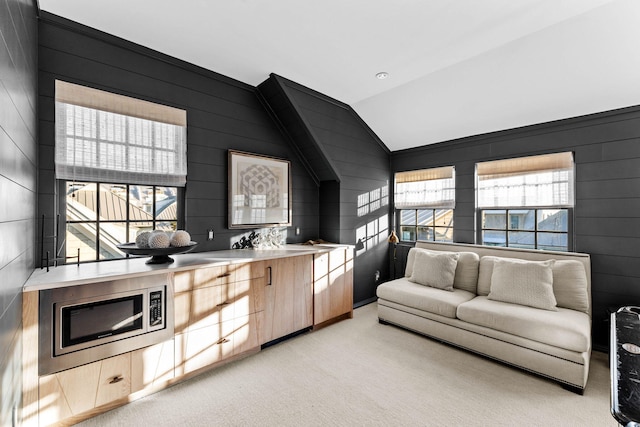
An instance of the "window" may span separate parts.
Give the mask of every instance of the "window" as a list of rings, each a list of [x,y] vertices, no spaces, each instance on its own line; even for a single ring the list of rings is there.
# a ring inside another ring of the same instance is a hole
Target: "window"
[[[55,155],[56,177],[61,184],[62,204],[67,227],[63,250],[72,256],[80,249],[82,261],[118,258],[125,256],[115,246],[135,239],[137,231],[156,228],[165,229],[176,229],[179,217],[182,221],[181,203],[177,203],[181,187],[185,187],[187,170],[186,151],[186,111],[56,80],[56,126]]]
[[[454,167],[443,167],[429,169],[395,173],[395,207],[398,213],[399,239],[403,241],[430,240],[435,241],[453,241],[453,209],[455,205],[455,174]]]
[[[567,251],[569,247],[568,237],[569,209],[518,209],[490,210],[482,210],[482,244],[490,246],[501,246],[562,251]]]
[[[476,165],[477,183],[477,195],[479,214],[479,240],[483,245],[566,251],[573,249],[571,236],[574,199],[574,166],[572,153],[553,154],[479,163]]]
[[[399,239],[402,241],[415,241],[420,240],[453,242],[453,209],[407,209],[399,211],[400,221],[400,232]]]
[[[90,261],[122,258],[126,255],[115,246],[121,243],[134,241],[138,232],[159,229],[169,231],[177,229],[178,219],[178,187],[170,187],[103,183],[95,182],[79,182],[65,181],[66,227],[66,253],[75,255],[79,249],[81,261]]]

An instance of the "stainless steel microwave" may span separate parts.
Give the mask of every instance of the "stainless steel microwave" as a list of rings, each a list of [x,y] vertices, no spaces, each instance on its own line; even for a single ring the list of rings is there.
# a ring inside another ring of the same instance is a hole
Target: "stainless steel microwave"
[[[39,292],[39,375],[56,372],[141,348],[173,338],[174,330],[173,290],[167,274],[156,275],[43,290]]]

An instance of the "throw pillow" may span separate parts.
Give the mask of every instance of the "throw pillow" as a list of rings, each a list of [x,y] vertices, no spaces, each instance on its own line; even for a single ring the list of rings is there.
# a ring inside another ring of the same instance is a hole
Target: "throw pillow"
[[[504,259],[495,259],[494,264],[489,295],[487,299],[528,306],[557,312],[556,299],[553,290],[553,276],[552,269],[553,261],[524,261]]]
[[[589,313],[590,300],[588,293],[588,281],[585,267],[581,262],[573,260],[556,260],[552,267],[553,279],[553,288],[558,307],[562,307]]]
[[[449,291],[453,291],[453,285],[457,262],[459,257],[459,253],[436,253],[424,251],[416,251],[413,267],[413,271],[409,280],[419,284]]]
[[[410,278],[413,272],[413,268],[415,260],[415,256],[417,252],[423,251],[427,251],[426,250],[419,248],[414,247],[409,250],[407,257],[405,272],[405,277]]]

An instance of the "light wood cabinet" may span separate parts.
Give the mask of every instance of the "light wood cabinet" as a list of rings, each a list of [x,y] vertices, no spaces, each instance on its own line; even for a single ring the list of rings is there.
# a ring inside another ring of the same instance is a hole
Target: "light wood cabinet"
[[[303,255],[199,268],[170,273],[174,292],[174,338],[161,343],[53,374],[38,377],[38,360],[32,349],[38,346],[38,291],[23,293],[23,360],[23,421],[25,426],[75,423],[193,375],[199,371],[260,350],[262,345],[296,332],[352,314],[353,260],[351,247],[337,247],[328,253]]]
[[[344,317],[352,317],[353,309],[353,248],[341,246],[334,249],[329,252],[314,255],[314,281],[313,285],[314,293],[314,327],[334,320],[338,320]]]
[[[175,307],[175,352],[176,376],[181,376],[223,361],[231,357],[250,351],[259,349],[261,340],[261,329],[264,307],[264,291],[266,276],[266,266],[262,261],[221,267],[203,268],[185,272],[176,273],[174,279],[177,290],[174,295]]]
[[[168,384],[175,377],[174,370],[175,365],[174,356],[174,340],[172,339],[161,343],[140,349],[131,352],[131,392],[136,392],[146,388],[160,386]]]
[[[313,325],[313,310],[312,255],[276,259],[269,262],[267,268],[268,276],[265,288],[265,322],[263,328],[263,343],[268,342],[309,327]]]
[[[203,287],[208,287],[228,284],[235,282],[235,268],[227,264],[222,266],[217,266],[201,268],[180,272],[174,275],[174,293],[184,292]]]
[[[184,333],[176,335],[175,342],[176,370],[176,375],[181,376],[186,374],[217,363],[233,355],[234,337],[233,339],[234,319],[221,322],[197,329],[190,330]]]
[[[87,412],[95,408],[125,397],[131,393],[131,355],[128,353],[53,374],[39,377],[39,399],[40,403],[39,422],[41,426],[48,425],[73,416]]]

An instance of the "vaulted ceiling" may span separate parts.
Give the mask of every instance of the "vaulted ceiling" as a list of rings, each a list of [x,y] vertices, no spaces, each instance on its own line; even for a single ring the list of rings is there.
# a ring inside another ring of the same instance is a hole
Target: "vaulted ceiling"
[[[255,86],[275,73],[351,105],[392,151],[474,135],[640,104],[640,1],[636,0],[284,0],[188,0],[39,0],[40,9],[81,23]],[[389,73],[386,79],[375,78],[378,72]]]

